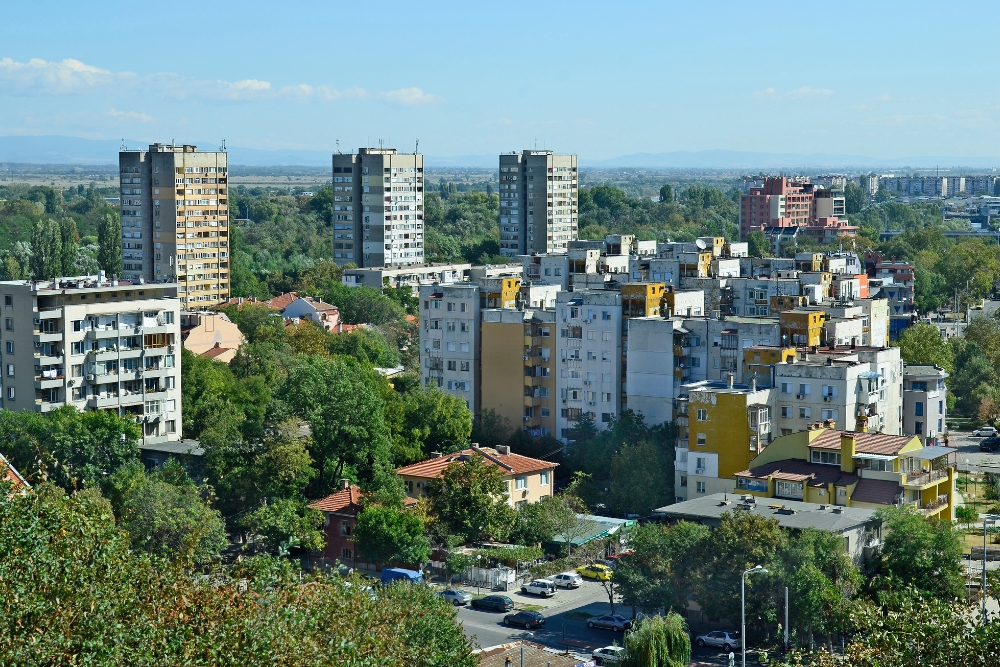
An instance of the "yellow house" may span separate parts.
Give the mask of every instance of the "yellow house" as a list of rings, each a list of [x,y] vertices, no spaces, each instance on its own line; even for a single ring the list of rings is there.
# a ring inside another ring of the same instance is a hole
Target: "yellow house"
[[[809,297],[800,295],[774,295],[770,297],[770,309],[772,313],[782,311],[808,307],[809,303]]]
[[[474,445],[467,449],[447,455],[436,455],[430,459],[397,469],[397,474],[402,478],[407,497],[417,499],[426,497],[428,487],[432,480],[439,478],[447,467],[455,463],[461,464],[475,456],[481,457],[488,465],[494,465],[498,467],[507,485],[507,502],[516,508],[528,503],[533,503],[554,494],[554,470],[557,464],[512,453],[507,446],[501,446],[496,449]]]
[[[837,430],[828,422],[806,430],[776,438],[746,469],[736,473],[737,491],[770,498],[780,498],[849,507],[874,508],[898,504],[913,504],[924,516],[954,521],[955,449],[946,447],[925,447],[918,436],[898,436],[875,433]]]
[[[191,312],[182,314],[181,322],[184,347],[195,354],[204,355],[225,363],[230,362],[244,341],[244,337],[235,323],[230,320],[226,314],[214,312]]]
[[[762,384],[774,384],[771,381],[774,365],[780,363],[786,363],[790,360],[796,358],[797,352],[794,347],[762,346],[751,346],[743,349],[744,358],[742,368],[742,378],[748,382],[753,379]]]
[[[622,318],[659,316],[666,294],[665,282],[637,282],[622,284],[620,289],[622,297]]]
[[[480,281],[481,291],[481,308],[516,308],[522,278],[516,277],[507,277],[505,278],[485,278]]]
[[[819,310],[795,309],[779,312],[779,324],[781,337],[786,344],[794,347],[820,345],[825,321],[825,313]]]

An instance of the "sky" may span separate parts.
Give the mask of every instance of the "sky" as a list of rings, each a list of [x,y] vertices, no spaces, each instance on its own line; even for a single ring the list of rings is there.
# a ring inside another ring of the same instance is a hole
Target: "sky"
[[[970,157],[1000,156],[1000,93],[994,71],[1000,45],[989,28],[997,11],[992,3],[886,2],[793,3],[693,2],[391,2],[220,2],[183,4],[20,0],[6,3],[0,22],[0,135],[64,135],[98,139],[226,143],[247,148],[333,150],[380,144],[411,152],[419,138],[421,153],[440,156],[483,155],[534,147],[577,153],[585,161],[644,152],[723,150],[861,155],[883,158],[936,155]]]

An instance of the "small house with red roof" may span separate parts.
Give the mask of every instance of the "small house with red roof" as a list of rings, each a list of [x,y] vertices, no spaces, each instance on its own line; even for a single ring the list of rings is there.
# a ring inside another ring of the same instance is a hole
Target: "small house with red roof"
[[[11,484],[12,491],[16,493],[25,491],[30,489],[30,485],[4,456],[0,453],[0,481]]]
[[[557,464],[512,453],[509,447],[500,446],[495,449],[474,445],[470,448],[446,455],[437,454],[427,460],[397,469],[397,473],[403,480],[407,496],[414,499],[425,498],[431,481],[440,477],[448,466],[469,460],[473,457],[480,457],[488,464],[499,468],[507,485],[508,503],[515,508],[528,503],[538,502],[543,498],[554,494],[554,472]]]

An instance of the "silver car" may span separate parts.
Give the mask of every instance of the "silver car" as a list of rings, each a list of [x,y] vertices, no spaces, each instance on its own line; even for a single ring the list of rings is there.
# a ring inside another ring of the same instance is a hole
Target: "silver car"
[[[609,629],[618,632],[631,629],[633,624],[631,620],[619,615],[604,615],[600,616],[595,616],[588,619],[587,624],[588,628],[596,628]]]
[[[455,606],[459,606],[468,604],[472,601],[472,596],[470,593],[460,589],[448,589],[438,593],[438,595],[447,601],[451,602]]]
[[[592,656],[597,665],[618,665],[622,660],[625,648],[617,646],[607,646],[609,647],[600,648],[593,651]]]
[[[741,646],[740,633],[735,631],[719,631],[717,630],[695,637],[695,644],[700,647],[709,646],[719,647],[728,652]]]

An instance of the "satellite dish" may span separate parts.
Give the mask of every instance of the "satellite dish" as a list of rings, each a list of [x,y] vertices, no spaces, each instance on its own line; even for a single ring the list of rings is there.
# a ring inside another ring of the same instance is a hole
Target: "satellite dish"
[[[706,249],[707,245],[706,241],[700,238],[698,238],[695,242],[696,246],[700,249]]]

